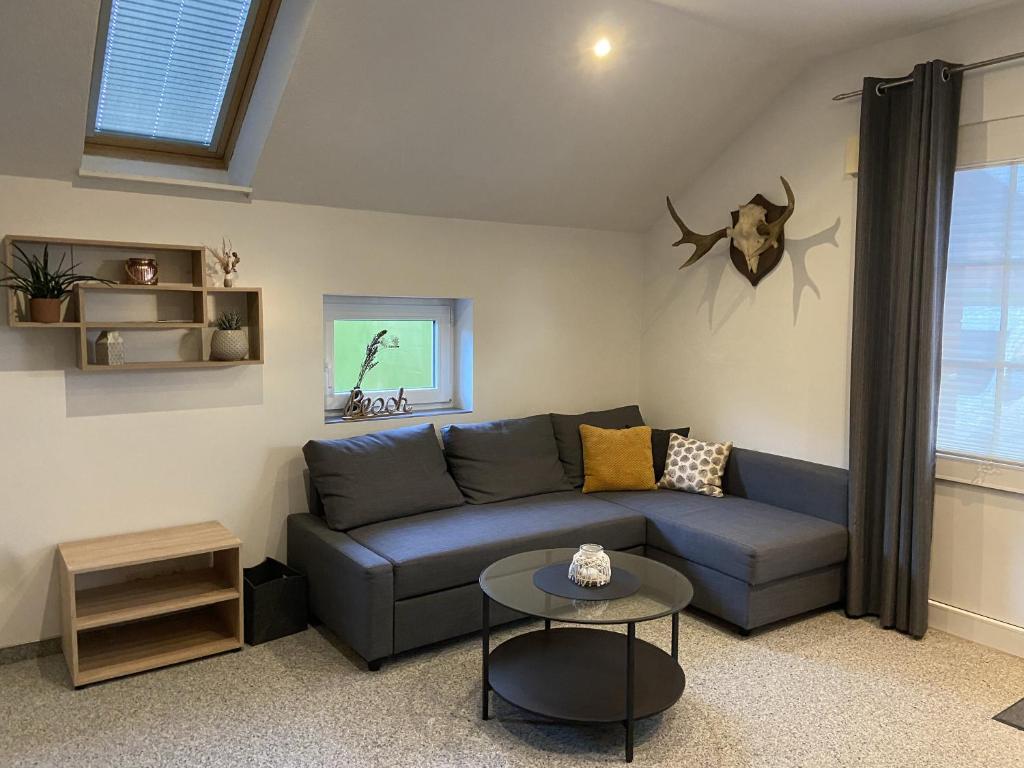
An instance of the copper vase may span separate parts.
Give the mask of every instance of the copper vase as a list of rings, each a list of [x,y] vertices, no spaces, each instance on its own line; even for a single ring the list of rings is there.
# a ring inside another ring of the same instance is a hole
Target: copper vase
[[[158,285],[158,268],[156,259],[150,258],[130,258],[126,260],[125,268],[130,284],[143,285]]]

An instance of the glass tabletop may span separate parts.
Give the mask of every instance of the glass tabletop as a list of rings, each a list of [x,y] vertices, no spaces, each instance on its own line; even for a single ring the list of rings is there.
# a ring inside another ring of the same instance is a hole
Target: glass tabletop
[[[484,570],[479,577],[479,585],[490,599],[513,610],[533,616],[557,621],[588,624],[610,624],[648,621],[678,612],[688,605],[693,596],[693,587],[686,577],[671,567],[645,557],[607,550],[613,568],[628,570],[640,580],[640,589],[630,596],[608,600],[575,600],[546,593],[534,585],[533,575],[539,568],[558,563],[564,563],[568,574],[568,565],[577,549],[562,548],[527,552],[507,557],[496,562]]]

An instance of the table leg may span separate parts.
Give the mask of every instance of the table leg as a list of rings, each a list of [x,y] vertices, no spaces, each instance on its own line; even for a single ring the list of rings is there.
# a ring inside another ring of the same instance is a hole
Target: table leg
[[[546,630],[550,630],[551,626],[551,622],[550,619],[545,619],[544,623],[545,629]]]
[[[678,661],[679,629],[679,612],[672,614],[672,629],[671,650],[671,654],[674,660]]]
[[[488,595],[483,592],[482,615],[482,628],[481,632],[482,642],[482,720],[489,720],[489,644],[490,628],[489,624],[490,602]]]
[[[627,628],[626,691],[626,739],[625,754],[627,763],[633,762],[634,752],[634,707],[635,623],[628,623]]]

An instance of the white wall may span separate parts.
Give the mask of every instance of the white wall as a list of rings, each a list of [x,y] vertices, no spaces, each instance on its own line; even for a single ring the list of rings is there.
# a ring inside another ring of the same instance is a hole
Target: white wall
[[[305,509],[300,446],[309,439],[412,424],[323,425],[321,296],[325,293],[459,297],[475,299],[475,412],[460,421],[614,406],[637,400],[641,238],[625,234],[435,219],[263,202],[243,203],[76,188],[67,183],[0,176],[0,233],[153,242],[214,243],[227,233],[242,256],[240,284],[264,287],[267,365],[224,370],[87,374],[74,371],[72,331],[0,328],[0,490],[0,648],[59,634],[53,545],[62,541],[217,518],[243,538],[246,564],[283,553],[285,515]]]
[[[787,256],[755,290],[731,265],[723,242],[694,266],[678,271],[691,247],[670,248],[679,231],[666,215],[650,231],[644,269],[641,404],[647,417],[657,423],[692,423],[695,435],[734,440],[739,445],[846,467],[848,458],[849,370],[856,180],[843,174],[846,143],[858,133],[858,101],[832,102],[832,95],[858,88],[864,75],[889,76],[907,74],[915,63],[935,58],[967,63],[1021,50],[1024,5],[1017,4],[915,35],[823,61],[805,71],[745,133],[686,190],[675,190],[674,204],[689,227],[706,233],[728,224],[728,212],[759,191],[778,203],[785,199],[777,176],[786,175],[796,192],[796,213],[786,228]],[[1024,498],[943,483],[937,494],[933,596],[965,610],[1024,627],[1024,592],[1015,563],[1024,560]],[[970,124],[1024,114],[1024,67],[1019,64],[966,74],[961,123]],[[978,583],[975,574],[985,563],[985,589],[946,588],[948,584]],[[980,531],[972,537],[957,536],[967,520]]]

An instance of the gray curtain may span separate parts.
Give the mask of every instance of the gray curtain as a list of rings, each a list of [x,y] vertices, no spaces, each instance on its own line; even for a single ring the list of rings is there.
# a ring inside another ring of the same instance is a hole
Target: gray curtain
[[[948,63],[936,61],[916,66],[910,84],[877,91],[883,79],[865,78],[861,112],[851,374],[850,486],[847,612],[849,616],[878,615],[882,624],[921,638],[927,629],[928,595],[935,466],[935,443],[943,301],[962,77],[948,72]]]

